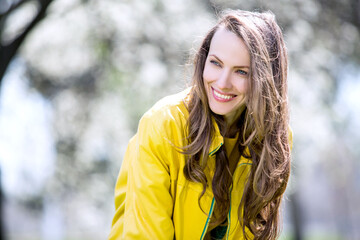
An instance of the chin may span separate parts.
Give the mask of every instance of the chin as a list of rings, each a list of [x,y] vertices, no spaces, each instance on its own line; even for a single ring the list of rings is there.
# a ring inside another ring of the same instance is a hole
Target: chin
[[[212,112],[218,115],[224,116],[230,113],[232,111],[226,111],[219,109],[210,108]]]

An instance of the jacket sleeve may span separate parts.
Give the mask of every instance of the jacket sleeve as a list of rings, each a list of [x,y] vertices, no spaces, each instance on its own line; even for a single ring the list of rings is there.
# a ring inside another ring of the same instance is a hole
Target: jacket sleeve
[[[166,139],[165,129],[160,125],[162,124],[154,120],[154,116],[150,116],[145,115],[140,121],[138,131],[138,135],[134,143],[133,151],[127,154],[128,170],[124,220],[122,239],[174,239],[174,229],[172,220],[173,200],[170,193],[169,152],[171,152],[171,146]]]

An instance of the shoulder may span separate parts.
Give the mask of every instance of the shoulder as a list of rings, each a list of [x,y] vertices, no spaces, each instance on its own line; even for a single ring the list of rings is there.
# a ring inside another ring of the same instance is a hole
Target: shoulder
[[[183,125],[187,120],[189,113],[187,107],[187,100],[190,90],[189,88],[176,94],[170,95],[165,97],[161,99],[152,106],[141,118],[140,123],[144,122],[150,122],[158,127],[162,127],[168,124],[179,124]]]
[[[189,115],[186,105],[186,100],[189,92],[189,88],[179,93],[165,97],[160,100],[143,115],[139,122],[137,134],[137,143],[143,146],[162,146],[157,149],[174,149],[167,147],[175,146],[180,147],[184,145],[187,133],[186,123]]]
[[[289,124],[288,129],[288,137],[290,146],[290,150],[292,150],[293,146],[293,132],[291,127]]]

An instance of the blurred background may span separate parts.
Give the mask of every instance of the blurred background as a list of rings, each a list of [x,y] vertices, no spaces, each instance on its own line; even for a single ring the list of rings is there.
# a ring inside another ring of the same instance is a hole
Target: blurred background
[[[163,96],[180,91],[191,78],[191,67],[187,63],[206,32],[216,22],[216,14],[223,9],[230,8],[274,12],[283,31],[289,52],[289,94],[291,105],[291,124],[294,134],[292,173],[284,204],[284,224],[281,239],[360,239],[360,90],[360,0],[281,0],[275,1],[215,0],[0,0],[0,154],[1,188],[0,229],[1,239],[35,239],[58,240],[107,239],[114,211],[113,190],[128,140],[136,131],[139,118],[150,107]]]

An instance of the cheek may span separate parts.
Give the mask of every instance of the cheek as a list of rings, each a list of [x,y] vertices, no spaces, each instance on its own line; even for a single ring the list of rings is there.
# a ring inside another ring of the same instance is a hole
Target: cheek
[[[209,80],[209,72],[208,74],[209,71],[207,66],[205,65],[203,72],[203,79],[204,83],[208,82]]]
[[[205,83],[211,82],[215,80],[216,78],[216,72],[212,67],[207,64],[206,64],[204,68],[203,75],[203,79]]]
[[[236,89],[240,92],[244,94],[248,92],[249,86],[248,80],[247,79],[243,79],[236,84]]]
[[[244,83],[244,92],[247,93],[249,89],[249,80],[247,79]]]

